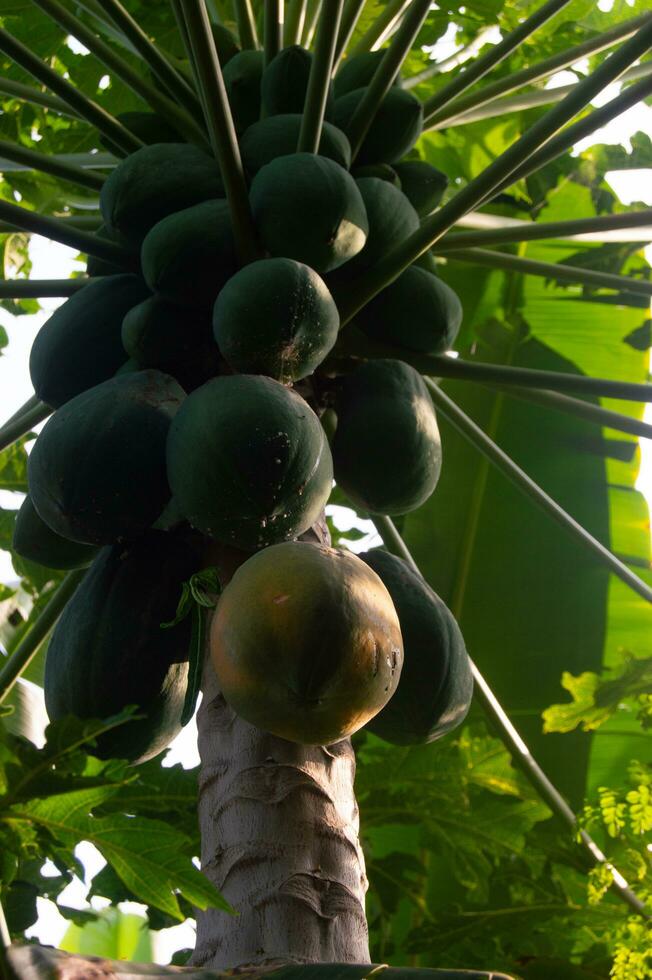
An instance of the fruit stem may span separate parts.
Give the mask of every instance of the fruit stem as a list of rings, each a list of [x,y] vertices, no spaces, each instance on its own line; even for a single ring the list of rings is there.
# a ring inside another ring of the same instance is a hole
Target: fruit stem
[[[628,886],[624,878],[612,864],[586,831],[578,829],[578,818],[562,795],[538,764],[474,661],[470,658],[475,693],[489,719],[493,722],[500,737],[515,763],[524,773],[531,784],[557,817],[575,833],[595,864],[607,867],[613,877],[611,885],[623,901],[637,914],[649,918],[645,905]],[[371,518],[389,551],[404,559],[417,574],[421,574],[413,557],[391,519],[385,515]],[[469,422],[474,425],[445,395],[448,402]]]
[[[250,0],[234,0],[233,5],[238,28],[240,44],[243,49],[260,49],[260,44],[258,38],[255,19]]]
[[[87,285],[91,280],[86,275],[75,278],[63,279],[24,279],[0,280],[0,298],[16,299],[54,297],[68,297]]]
[[[451,81],[432,96],[424,104],[424,125],[428,128],[450,115],[452,101],[485,75],[515,50],[540,27],[567,5],[570,0],[548,0],[541,7],[509,33],[486,53],[478,58],[462,73],[458,73]]]
[[[297,151],[317,154],[318,151],[333,66],[334,51],[337,40],[343,5],[343,0],[332,0],[332,4],[324,5],[319,21],[314,56],[311,65],[298,143]]]
[[[94,126],[126,156],[143,146],[143,142],[113,116],[98,104],[84,95],[61,75],[56,72],[35,55],[20,41],[4,29],[0,29],[0,49],[21,67],[72,107],[78,115]]]
[[[339,63],[350,41],[355,29],[357,22],[364,7],[366,0],[346,0],[343,10],[339,32],[333,60],[333,75],[335,75]]]
[[[368,29],[356,43],[349,53],[352,55],[356,55],[380,48],[386,39],[391,35],[410,4],[411,0],[390,0],[380,12]]]
[[[232,218],[234,238],[239,259],[242,264],[255,260],[259,254],[238,142],[221,69],[204,0],[180,0],[193,53],[211,145],[219,165]]]
[[[370,300],[422,254],[430,248],[462,217],[478,205],[567,122],[583,108],[607,85],[621,75],[624,69],[648,50],[652,44],[652,23],[648,23],[617,50],[589,76],[579,83],[561,102],[538,119],[523,135],[462,189],[438,211],[426,218],[417,230],[370,269],[359,277],[355,290],[351,291],[340,311],[343,324],[347,322]]]
[[[38,424],[52,414],[53,409],[38,400],[32,407],[25,410],[20,410],[20,414],[16,413],[5,425],[0,428],[0,451],[6,449],[23,436],[30,432],[34,426]]]
[[[618,290],[626,293],[652,296],[652,282],[640,279],[588,269],[570,264],[542,262],[513,255],[509,253],[479,248],[455,249],[448,254],[445,248],[438,248],[436,253],[447,255],[450,261],[458,261],[464,263],[471,263],[492,268],[511,270],[520,273],[540,276],[553,281],[574,283]]]
[[[25,165],[31,169],[54,176],[73,183],[96,191],[101,189],[106,179],[103,174],[65,162],[52,155],[48,155],[34,151],[15,143],[0,139],[0,158]]]
[[[266,67],[280,50],[283,44],[283,0],[265,0],[264,29],[264,62]]]
[[[608,49],[620,40],[628,38],[652,19],[652,14],[644,14],[621,23],[597,36],[563,51],[536,64],[523,69],[482,87],[481,91],[477,91],[455,100],[438,114],[437,129],[445,125],[450,120],[485,105],[498,97],[506,95],[527,85],[544,79],[556,72],[570,67],[581,59]]]
[[[407,55],[410,51],[418,33],[422,26],[431,8],[431,0],[414,0],[402,22],[390,45],[386,50],[361,100],[357,106],[347,128],[347,134],[350,140],[352,161],[355,161],[356,157],[383,100],[391,88]]]
[[[68,220],[42,215],[6,201],[0,200],[0,219],[5,221],[14,228],[42,236],[107,261],[130,267],[134,265],[137,257],[121,245],[91,234],[76,227]]]
[[[84,577],[87,569],[80,569],[68,573],[54,591],[49,601],[0,669],[0,702],[1,704],[35,655]]]
[[[87,27],[73,14],[62,6],[59,0],[33,0],[55,23],[78,40],[102,63],[131,89],[133,93],[142,99],[156,112],[190,141],[206,147],[206,135],[189,114],[144,78],[112,48]]]
[[[130,14],[118,0],[98,0],[99,4],[135,49],[156,77],[178,103],[184,106],[197,122],[202,121],[201,107],[196,94],[187,80],[174,66],[166,56],[157,48]]]

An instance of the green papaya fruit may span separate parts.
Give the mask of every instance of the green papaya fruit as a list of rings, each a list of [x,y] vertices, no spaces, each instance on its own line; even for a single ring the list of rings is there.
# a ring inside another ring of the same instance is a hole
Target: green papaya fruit
[[[248,175],[253,178],[261,168],[277,157],[294,154],[297,147],[302,118],[301,114],[285,114],[267,117],[251,125],[243,135],[240,146],[243,163]],[[319,155],[333,160],[345,169],[349,168],[351,160],[351,152],[348,138],[339,130],[328,122],[324,122],[319,143]]]
[[[345,378],[336,406],[338,420],[333,443],[333,456],[336,481],[355,506],[372,513],[403,514],[420,506],[433,493],[441,468],[441,443],[433,405],[422,378],[412,367],[398,360],[382,359],[366,362]]]
[[[411,150],[421,134],[423,123],[423,105],[411,92],[397,87],[392,87],[383,100],[362,143],[360,150],[356,157],[356,163],[360,165],[382,163],[393,164]],[[336,100],[333,118],[333,123],[349,136],[349,126],[354,113],[367,90],[359,87]]]
[[[237,52],[224,67],[223,76],[236,131],[238,136],[261,117],[261,86],[264,64],[264,54],[262,50],[248,50]]]
[[[355,180],[362,197],[367,215],[369,228],[367,239],[364,247],[358,254],[335,273],[335,278],[340,273],[349,278],[357,273],[374,265],[389,252],[412,234],[419,226],[419,218],[411,204],[402,192],[387,181],[373,176]]]
[[[221,24],[212,24],[211,28],[220,64],[222,68],[236,55],[240,52],[240,48],[235,38],[229,29]]]
[[[284,48],[275,56],[264,70],[261,82],[261,96],[263,113],[268,116],[291,113],[303,114],[305,100],[313,57],[312,52],[296,44]],[[332,82],[329,86],[325,110],[326,119],[332,114],[334,103]]]
[[[163,751],[181,729],[181,719],[188,686],[190,627],[189,617],[171,628],[163,629],[161,624],[173,620],[183,584],[200,566],[200,551],[187,533],[151,531],[135,541],[102,549],[57,623],[48,647],[44,682],[46,706],[51,722],[71,714],[81,718],[106,718],[136,704],[143,717],[101,734],[93,753],[103,757],[125,758],[137,765]]]
[[[253,550],[300,535],[316,522],[330,494],[332,478],[332,458],[318,418],[298,394],[270,378],[248,375],[218,377],[190,394],[170,429],[167,454],[169,483],[183,515],[194,527],[217,540],[247,550]]]
[[[368,222],[361,194],[350,174],[331,159],[308,153],[297,153],[272,160],[257,173],[251,185],[250,198],[254,219],[262,243],[272,256],[292,258],[308,265],[320,274],[335,269],[358,253],[364,246],[368,230]]]
[[[458,295],[432,272],[413,264],[401,274],[397,279],[373,298],[356,316],[356,322],[369,337],[392,343],[410,350],[440,355],[451,348],[457,335],[462,319],[463,311]]]
[[[382,710],[365,726],[376,735],[391,743],[399,745],[421,744],[433,742],[461,724],[469,711],[473,690],[471,664],[459,626],[444,602],[406,562],[380,549],[373,549],[358,556],[378,574],[390,594],[398,615],[404,646],[404,662],[397,690]]]
[[[395,169],[388,164],[380,163],[378,164],[370,164],[354,168],[352,174],[356,180],[371,177],[377,178],[388,182],[401,191],[401,182]]]
[[[423,160],[409,160],[395,164],[394,168],[401,182],[402,190],[411,202],[419,215],[424,216],[433,211],[441,201],[448,185],[448,177],[440,170]]]
[[[86,272],[89,277],[96,277],[122,274],[130,270],[119,264],[105,260],[89,254],[86,263]],[[96,237],[125,244],[109,233],[106,225],[102,223],[94,233]],[[134,255],[134,262],[137,263],[137,255]]]
[[[214,309],[214,335],[222,355],[236,372],[267,375],[285,384],[304,378],[313,372],[336,343],[339,327],[339,314],[333,298],[321,277],[309,267],[292,259],[274,258],[250,263],[230,279],[219,294]]]
[[[229,207],[226,201],[218,199],[205,201],[165,217],[150,230],[143,242],[141,253],[143,275],[149,287],[170,302],[205,309],[212,306],[221,288],[238,268]]]
[[[334,87],[335,97],[338,98],[356,89],[367,87],[371,81],[386,52],[385,48],[375,51],[370,51],[348,56],[339,66],[334,79]],[[395,87],[401,84],[398,75],[394,83]]]
[[[110,234],[119,236],[138,248],[148,231],[163,218],[207,199],[223,197],[224,191],[217,163],[214,159],[195,146],[183,143],[158,143],[143,147],[125,158],[110,174],[100,191],[100,206],[104,222]]]
[[[67,570],[85,567],[92,561],[97,551],[96,547],[69,540],[54,532],[41,518],[35,508],[29,493],[19,509],[14,527],[12,548],[22,558],[53,569]]]
[[[145,144],[164,143],[181,143],[183,138],[177,129],[169,123],[166,119],[154,112],[128,111],[115,115],[119,121]],[[119,147],[109,139],[100,134],[99,141],[105,148],[121,157],[122,153]]]
[[[29,456],[28,471],[29,491],[38,514],[53,531],[71,540],[89,544],[107,544],[142,533],[159,517],[171,496],[165,470],[165,445],[171,419],[185,398],[185,393],[174,379],[151,369],[115,377],[71,399],[50,418],[39,435]]]
[[[122,342],[125,350],[138,366],[137,369],[154,368],[175,378],[186,391],[191,391],[219,372],[219,352],[213,337],[210,312],[206,310],[195,310],[170,303],[159,296],[152,296],[131,309],[122,322]]]
[[[131,274],[102,277],[86,285],[72,295],[52,314],[39,331],[31,348],[29,366],[31,380],[37,397],[52,407],[59,407],[78,394],[113,376],[126,358],[121,338],[121,324],[126,313],[150,294],[141,277]]]

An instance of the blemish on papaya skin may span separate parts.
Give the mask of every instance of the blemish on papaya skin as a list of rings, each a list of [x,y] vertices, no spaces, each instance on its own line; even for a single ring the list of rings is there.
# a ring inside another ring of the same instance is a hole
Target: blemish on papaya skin
[[[285,602],[290,598],[289,594],[281,594],[273,597],[272,602],[275,604],[281,604]]]

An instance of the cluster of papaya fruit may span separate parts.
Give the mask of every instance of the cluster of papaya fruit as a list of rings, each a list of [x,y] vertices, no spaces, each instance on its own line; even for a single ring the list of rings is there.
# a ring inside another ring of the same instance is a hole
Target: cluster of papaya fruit
[[[457,624],[442,602],[402,561],[378,550],[361,557],[297,539],[320,519],[335,479],[356,506],[372,513],[403,514],[423,504],[435,487],[442,461],[435,411],[420,375],[400,360],[371,360],[340,377],[327,366],[340,326],[338,299],[365,270],[418,227],[419,215],[434,209],[446,186],[445,176],[422,160],[403,160],[422,131],[421,103],[398,85],[389,90],[352,166],[347,130],[382,53],[347,58],[332,84],[318,154],[296,153],[312,55],[299,46],[284,48],[264,69],[262,51],[238,51],[233,40],[220,36],[224,75],[248,184],[261,257],[240,268],[229,209],[217,163],[199,148],[166,133],[123,160],[107,178],[99,198],[104,224],[97,234],[127,247],[134,259],[128,268],[89,258],[89,281],[52,315],[35,340],[29,365],[36,395],[56,410],[34,443],[29,460],[29,494],[17,518],[14,544],[18,554],[54,568],[91,567],[53,632],[48,652],[45,684],[48,713],[106,717],[128,704],[140,705],[142,718],[102,737],[100,751],[142,762],[170,743],[187,714],[189,621],[171,624],[183,583],[206,564],[212,543],[241,550],[243,563],[223,592],[212,621],[211,650],[224,696],[245,719],[282,737],[318,744],[332,743],[366,724],[381,737],[400,744],[431,740],[459,722],[468,708],[471,685],[468,659]],[[366,334],[404,347],[437,354],[449,348],[461,321],[460,301],[427,264],[411,266],[360,313],[356,323]],[[338,423],[328,439],[319,417],[328,408]],[[141,132],[152,135],[152,119],[140,119]]]

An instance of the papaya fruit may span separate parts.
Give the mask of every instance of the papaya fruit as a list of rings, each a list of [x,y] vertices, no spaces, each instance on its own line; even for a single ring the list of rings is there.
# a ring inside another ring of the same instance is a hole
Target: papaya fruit
[[[358,167],[353,170],[352,174],[356,180],[371,177],[380,179],[388,182],[401,191],[401,182],[395,169],[388,164],[380,163],[378,164],[370,164]]]
[[[356,315],[356,323],[371,337],[395,344],[410,350],[436,354],[440,354],[450,349],[457,335],[462,320],[463,310],[458,296],[448,285],[431,272],[413,264],[401,274],[396,280],[378,294]]]
[[[292,259],[272,258],[250,263],[233,276],[221,290],[214,308],[214,335],[222,355],[234,371],[245,374],[265,374],[286,385],[311,374],[333,347],[337,339],[340,320],[336,305],[326,285],[319,275],[307,266]]]
[[[368,230],[368,222],[361,194],[350,174],[331,159],[308,153],[296,153],[272,160],[257,173],[251,185],[250,198],[254,218],[261,242],[272,256],[291,258],[308,265],[320,274],[333,270],[356,255],[364,246]]]
[[[355,506],[372,513],[401,514],[411,511],[425,502],[435,488],[441,468],[441,443],[433,405],[422,378],[412,367],[398,360],[378,359],[364,364],[345,378],[336,404],[337,424],[332,448],[336,481]]]
[[[30,376],[35,392],[40,399],[52,407],[59,407],[78,394],[113,376],[126,357],[121,338],[121,324],[126,313],[150,294],[141,277],[131,274],[121,274],[102,277],[86,285],[72,295],[49,317],[36,336],[31,349],[29,363]]]
[[[151,296],[130,310],[122,322],[122,342],[125,350],[134,361],[138,369],[154,368],[175,378],[186,391],[191,391],[219,372],[219,352],[213,336],[210,312],[206,310],[194,310],[170,303],[159,296]]]
[[[425,216],[434,210],[440,202],[448,185],[448,177],[442,171],[425,161],[419,160],[409,160],[397,163],[394,168],[401,182],[401,188],[420,216]]]
[[[423,107],[421,102],[409,91],[393,86],[383,100],[362,144],[355,162],[360,165],[383,163],[393,164],[411,150],[421,134],[423,123]],[[358,88],[337,99],[333,115],[333,123],[348,135],[349,124],[365,92],[365,88]]]
[[[19,509],[14,527],[12,549],[22,558],[53,569],[68,570],[85,567],[91,563],[98,549],[94,546],[69,540],[54,532],[41,518],[35,508],[28,493]]]
[[[150,230],[143,241],[141,255],[143,275],[150,288],[172,303],[207,309],[212,306],[221,288],[237,269],[237,263],[229,207],[225,200],[215,199],[205,201],[165,217]]]
[[[270,116],[255,123],[248,128],[241,139],[240,147],[243,163],[247,174],[253,178],[262,167],[277,157],[296,153],[302,118],[301,114],[284,114],[282,115]],[[348,139],[342,132],[328,122],[324,122],[319,143],[319,155],[333,160],[345,169],[349,168],[351,161],[351,151]]]
[[[122,274],[133,270],[126,268],[122,265],[105,260],[89,254],[86,263],[86,272],[89,277],[96,277]],[[96,237],[102,238],[111,241],[119,241],[116,237],[111,235],[103,222],[94,233]],[[137,253],[134,256],[134,264],[137,264]]]
[[[240,52],[240,48],[235,38],[229,29],[225,26],[221,24],[212,24],[211,28],[216,49],[221,67],[223,68],[232,58]]]
[[[367,239],[364,248],[352,259],[333,274],[333,281],[340,279],[348,281],[362,270],[371,267],[419,227],[419,218],[411,204],[402,192],[387,181],[373,176],[355,180],[362,197],[367,215],[369,228]]]
[[[29,491],[38,514],[53,531],[71,540],[89,544],[107,544],[143,533],[159,516],[171,497],[165,470],[165,445],[171,419],[186,395],[174,379],[154,370],[125,374],[108,380],[71,399],[50,418],[39,435],[29,456],[28,469]]]
[[[164,118],[157,113],[138,111],[119,112],[116,117],[119,121],[145,144],[164,143],[181,143],[183,138],[179,131]],[[123,156],[119,147],[105,136],[99,133],[99,141],[107,149],[119,157]]]
[[[388,742],[399,745],[432,743],[462,723],[469,709],[473,691],[473,682],[470,662],[459,626],[447,606],[422,578],[405,561],[380,549],[373,549],[358,556],[379,575],[388,591],[397,610],[404,646],[403,667],[397,689],[389,702],[367,725],[368,729]]]
[[[334,79],[334,89],[335,97],[338,98],[354,90],[367,87],[371,81],[386,52],[383,48],[379,50],[365,52],[355,55],[351,55],[341,62]],[[401,84],[398,75],[394,83],[395,87]]]
[[[263,71],[261,83],[261,97],[263,113],[267,116],[290,113],[303,114],[305,100],[313,57],[312,52],[296,44],[284,48],[277,54]],[[329,86],[324,114],[327,119],[332,114],[334,103],[332,82]]]
[[[189,618],[166,630],[160,624],[173,620],[183,583],[200,567],[200,558],[196,543],[187,535],[173,532],[150,531],[133,542],[102,548],[55,627],[47,652],[44,685],[46,706],[51,722],[70,714],[83,718],[106,718],[136,704],[142,717],[100,735],[94,755],[125,758],[137,765],[160,753],[181,730],[181,718],[188,686],[190,625]]]
[[[331,491],[332,458],[318,418],[298,394],[269,378],[247,374],[215,378],[189,395],[170,429],[167,448],[168,476],[172,491],[185,518],[198,530],[220,541],[248,551],[300,535],[317,520]]]
[[[223,76],[236,131],[238,136],[261,117],[261,86],[264,64],[264,54],[262,50],[243,50],[232,56],[224,67]]]
[[[291,542],[264,549],[241,565],[221,595],[211,627],[210,654],[224,698],[239,715],[252,724],[279,737],[306,744],[326,745],[343,739],[359,729],[385,705],[398,684],[402,665],[402,643],[398,618],[389,593],[376,573],[352,553],[304,542]]]
[[[217,162],[195,146],[183,143],[158,143],[142,147],[124,159],[110,174],[100,191],[100,206],[104,222],[110,234],[118,236],[138,248],[148,231],[163,218],[205,200],[225,196]]]

